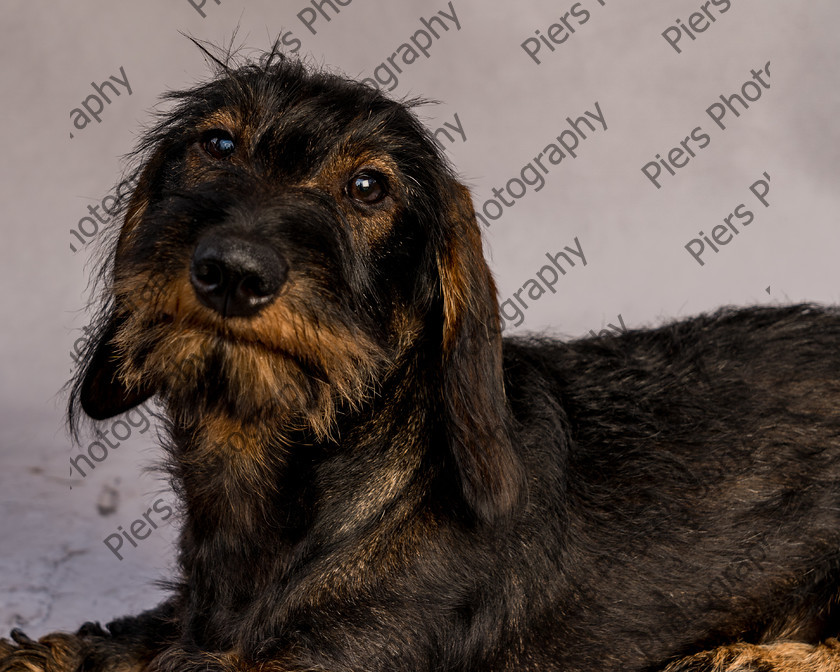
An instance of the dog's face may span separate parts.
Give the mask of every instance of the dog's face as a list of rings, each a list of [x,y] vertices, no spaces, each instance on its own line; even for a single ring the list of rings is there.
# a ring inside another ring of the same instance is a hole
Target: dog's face
[[[440,364],[435,380],[452,393],[440,403],[458,413],[464,433],[484,423],[468,409],[479,402],[497,419],[504,405],[501,380],[499,324],[493,283],[486,266],[468,192],[457,183],[426,132],[407,108],[357,83],[333,75],[310,72],[300,64],[269,59],[262,64],[223,70],[215,80],[189,91],[169,95],[177,105],[144,139],[146,158],[114,249],[110,304],[75,390],[83,411],[95,419],[109,418],[158,393],[173,419],[202,416],[205,423],[242,427],[250,419],[263,427],[267,422],[312,430],[321,438],[327,436],[337,413],[359,410],[409,354],[422,347]]]

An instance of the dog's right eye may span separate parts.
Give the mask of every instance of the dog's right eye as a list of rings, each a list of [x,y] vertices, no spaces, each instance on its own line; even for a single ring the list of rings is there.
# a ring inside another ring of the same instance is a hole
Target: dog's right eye
[[[202,140],[202,146],[206,153],[216,159],[225,159],[232,155],[235,150],[236,145],[231,134],[223,130],[212,130],[205,134]]]

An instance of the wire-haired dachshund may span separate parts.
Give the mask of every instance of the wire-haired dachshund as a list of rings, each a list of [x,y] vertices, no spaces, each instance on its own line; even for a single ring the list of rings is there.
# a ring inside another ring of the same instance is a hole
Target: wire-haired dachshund
[[[122,205],[122,224],[101,275],[103,294],[91,344],[71,392],[70,424],[110,418],[156,396],[168,439],[166,467],[182,504],[177,574],[166,603],[138,616],[33,640],[17,630],[0,643],[0,672],[549,672],[838,672],[840,666],[840,430],[840,311],[812,306],[730,309],[653,329],[569,342],[501,337],[496,293],[469,195],[408,106],[351,80],[284,58],[275,49],[254,63],[217,59],[215,78],[193,89],[168,94],[171,106],[139,145],[135,189]]]

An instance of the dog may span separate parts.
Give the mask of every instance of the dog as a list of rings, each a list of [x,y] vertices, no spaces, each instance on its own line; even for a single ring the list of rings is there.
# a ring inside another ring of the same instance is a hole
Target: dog
[[[349,79],[290,59],[273,49],[255,62],[215,58],[216,77],[189,90],[167,94],[173,106],[140,142],[136,188],[123,207],[122,224],[103,272],[104,296],[91,343],[71,392],[70,425],[114,417],[155,396],[164,410],[168,474],[183,505],[177,575],[166,603],[141,615],[32,640],[18,630],[0,644],[0,671],[169,672],[413,672],[417,671],[828,672],[840,666],[840,356],[840,310],[809,305],[728,309],[651,329],[575,341],[501,336],[497,299],[470,196],[408,105]]]

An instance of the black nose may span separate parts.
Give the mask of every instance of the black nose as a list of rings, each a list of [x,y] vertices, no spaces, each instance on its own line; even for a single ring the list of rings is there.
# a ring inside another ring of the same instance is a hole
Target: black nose
[[[288,272],[288,265],[280,255],[268,246],[234,236],[206,236],[201,239],[192,256],[190,271],[190,280],[200,302],[225,317],[238,316],[252,316],[274,300],[286,279]]]

